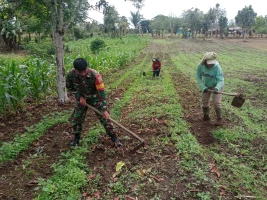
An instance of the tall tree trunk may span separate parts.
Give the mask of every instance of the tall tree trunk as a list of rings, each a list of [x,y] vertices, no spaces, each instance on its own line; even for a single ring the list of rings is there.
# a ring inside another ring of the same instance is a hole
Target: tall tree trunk
[[[6,34],[4,34],[2,36],[4,43],[5,41],[5,46],[7,50],[9,48],[8,43],[8,41],[6,37]]]
[[[65,71],[64,64],[64,58],[63,39],[63,35],[61,35],[58,33],[57,32],[55,36],[56,50],[56,54],[57,72],[57,86],[58,98],[58,102],[59,104],[63,104],[69,101],[67,94],[66,89]]]
[[[57,73],[57,82],[58,102],[59,104],[63,104],[69,101],[67,94],[66,89],[65,71],[64,64],[64,59],[63,38],[64,33],[63,26],[63,16],[64,18],[63,4],[62,0],[56,1],[57,0],[53,0],[51,1],[52,5],[52,25],[53,39],[56,49],[56,53]]]
[[[170,21],[170,27],[171,35],[171,39],[173,36],[173,28],[171,20]]]
[[[246,36],[247,30],[244,30],[243,33],[243,40],[245,43],[246,40]]]

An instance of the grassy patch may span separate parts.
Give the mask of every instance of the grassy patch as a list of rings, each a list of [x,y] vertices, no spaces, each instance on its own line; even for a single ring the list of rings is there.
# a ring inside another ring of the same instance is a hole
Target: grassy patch
[[[28,148],[29,145],[34,141],[45,134],[47,130],[56,124],[61,123],[67,122],[70,116],[70,112],[63,112],[61,113],[55,113],[45,116],[43,120],[37,124],[32,126],[32,127],[27,128],[27,132],[24,133],[16,136],[12,142],[4,142],[0,148],[0,163],[1,163],[7,160],[13,159],[22,151]]]

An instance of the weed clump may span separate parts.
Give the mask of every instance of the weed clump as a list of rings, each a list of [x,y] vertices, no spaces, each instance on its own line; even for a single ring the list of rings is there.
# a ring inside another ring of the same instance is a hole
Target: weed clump
[[[105,42],[103,40],[99,39],[96,39],[92,41],[90,47],[91,50],[94,54],[97,53],[106,46]]]

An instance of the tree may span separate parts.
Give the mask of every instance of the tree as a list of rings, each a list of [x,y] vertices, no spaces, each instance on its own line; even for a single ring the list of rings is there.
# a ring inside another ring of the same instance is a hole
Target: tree
[[[141,34],[151,32],[150,25],[150,20],[141,20],[138,24],[139,29],[140,33]]]
[[[182,27],[183,23],[183,20],[182,19],[177,17],[173,17],[172,20],[172,24],[174,32],[175,33],[176,33],[178,29]]]
[[[204,38],[205,41],[205,37],[212,24],[215,22],[216,18],[216,16],[214,10],[210,8],[207,14],[204,14],[202,28],[202,32],[204,36],[203,38]],[[212,34],[212,29],[211,32]]]
[[[221,9],[220,6],[220,5],[218,2],[213,9],[212,7],[212,20],[213,22],[211,26],[213,30],[214,29],[218,30],[219,26],[219,19],[222,15],[224,17],[226,16],[226,12],[225,9]],[[212,32],[211,30],[211,34],[212,36]],[[217,33],[216,36],[217,38]]]
[[[0,28],[1,36],[3,40],[5,43],[6,49],[10,50],[17,47],[17,34],[20,36],[22,30],[21,29],[20,23],[17,18],[16,13],[16,8],[19,6],[16,4],[10,4],[5,1],[1,1],[0,4]]]
[[[109,4],[104,0],[99,0],[94,6],[89,4],[87,0],[50,0],[52,23],[52,27],[54,42],[56,46],[56,50],[57,72],[57,82],[58,100],[59,104],[62,104],[68,102],[68,99],[66,91],[65,73],[64,64],[63,38],[64,32],[68,27],[72,23],[79,22],[83,22],[86,18],[87,12],[89,8],[103,9],[103,12],[106,13],[109,11]],[[135,3],[140,3],[144,2],[144,0],[129,0]]]
[[[61,104],[68,102],[68,99],[66,91],[65,73],[64,62],[63,40],[64,32],[68,29],[70,25],[83,22],[86,18],[88,10],[93,9],[102,9],[105,14],[109,9],[109,4],[104,0],[98,0],[95,5],[89,4],[89,0],[12,0],[8,0],[8,6],[6,6],[4,10],[6,12],[0,14],[1,17],[5,19],[8,13],[11,17],[10,19],[15,18],[15,11],[19,9],[19,8],[23,8],[30,13],[38,16],[38,12],[43,11],[35,8],[44,8],[47,14],[45,19],[50,19],[49,22],[51,26],[52,34],[54,43],[56,47],[57,78],[58,103]],[[143,0],[128,0],[134,3],[141,4],[145,1]],[[17,8],[15,9],[10,9],[11,5]],[[0,5],[1,12],[3,9],[2,5]],[[2,18],[0,24],[2,29]]]
[[[183,25],[182,30],[182,37],[185,38],[187,37],[188,31],[188,27],[185,25]]]
[[[92,33],[100,31],[99,30],[99,23],[97,21],[93,20],[90,22],[86,22],[84,23],[84,27],[87,32],[91,32]]]
[[[222,39],[223,37],[223,36],[227,27],[228,23],[228,19],[226,17],[220,16],[219,20],[220,34]]]
[[[144,18],[140,15],[139,11],[135,12],[137,13],[133,12],[130,11],[131,15],[130,20],[133,25],[134,25],[135,29],[137,29],[137,25],[140,20]]]
[[[134,7],[136,7],[138,11],[144,6],[144,1],[146,0],[129,0],[133,2]]]
[[[251,5],[249,7],[245,6],[246,7],[241,10],[239,10],[237,16],[235,18],[236,23],[240,26],[242,27],[243,33],[243,41],[245,41],[247,32],[251,30],[252,26],[254,25],[257,14],[258,13],[255,13]]]
[[[120,34],[124,35],[122,36],[126,35],[126,31],[129,26],[129,24],[127,18],[124,16],[123,15],[120,19],[119,24]]]
[[[159,35],[160,33],[160,31],[164,30],[168,30],[170,27],[170,18],[167,16],[162,15],[158,15],[156,16],[151,20],[151,24],[150,28],[157,34],[155,35]]]
[[[171,35],[172,38],[173,36],[174,31],[173,18],[174,18],[172,14],[170,14],[169,19],[170,27],[169,27]]]
[[[258,34],[266,34],[267,32],[267,25],[266,20],[263,16],[259,16],[258,18],[257,16],[254,26],[255,32]]]
[[[191,9],[184,12],[183,15],[184,21],[186,26],[190,28],[192,34],[192,38],[194,38],[194,33],[195,35],[196,31],[200,31],[202,27],[202,24],[204,16],[203,12],[196,8],[195,7],[194,11],[192,7]]]
[[[104,22],[105,32],[107,33],[111,33],[112,38],[113,36],[114,38],[117,33],[116,32],[117,28],[118,30],[119,20],[119,15],[114,6],[113,6],[108,9],[108,10],[104,15]]]
[[[2,26],[1,34],[4,41],[8,50],[10,50],[16,48],[16,37],[19,32],[21,32],[20,25],[20,23],[14,20],[8,20],[3,23]]]
[[[51,0],[47,6],[51,8],[51,14],[52,30],[53,40],[56,47],[56,52],[57,74],[57,81],[58,103],[63,104],[68,101],[68,98],[66,90],[65,72],[64,63],[64,58],[63,39],[64,33],[68,26],[75,21],[82,21],[84,19],[86,8],[90,6],[86,0],[79,0],[75,1],[71,0]]]
[[[42,32],[46,35],[51,34],[51,11],[47,6],[40,2],[36,1],[20,1],[21,4],[20,4],[18,12],[19,12],[18,19],[25,28],[24,31],[29,34],[28,35],[28,39],[31,40],[31,33],[37,33],[39,37]]]

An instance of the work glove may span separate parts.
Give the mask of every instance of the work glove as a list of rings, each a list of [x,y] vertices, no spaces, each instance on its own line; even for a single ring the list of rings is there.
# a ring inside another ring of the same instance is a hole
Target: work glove
[[[208,92],[208,88],[206,88],[203,90],[203,94],[204,93]]]
[[[218,89],[216,88],[214,88],[214,94],[218,94]]]

